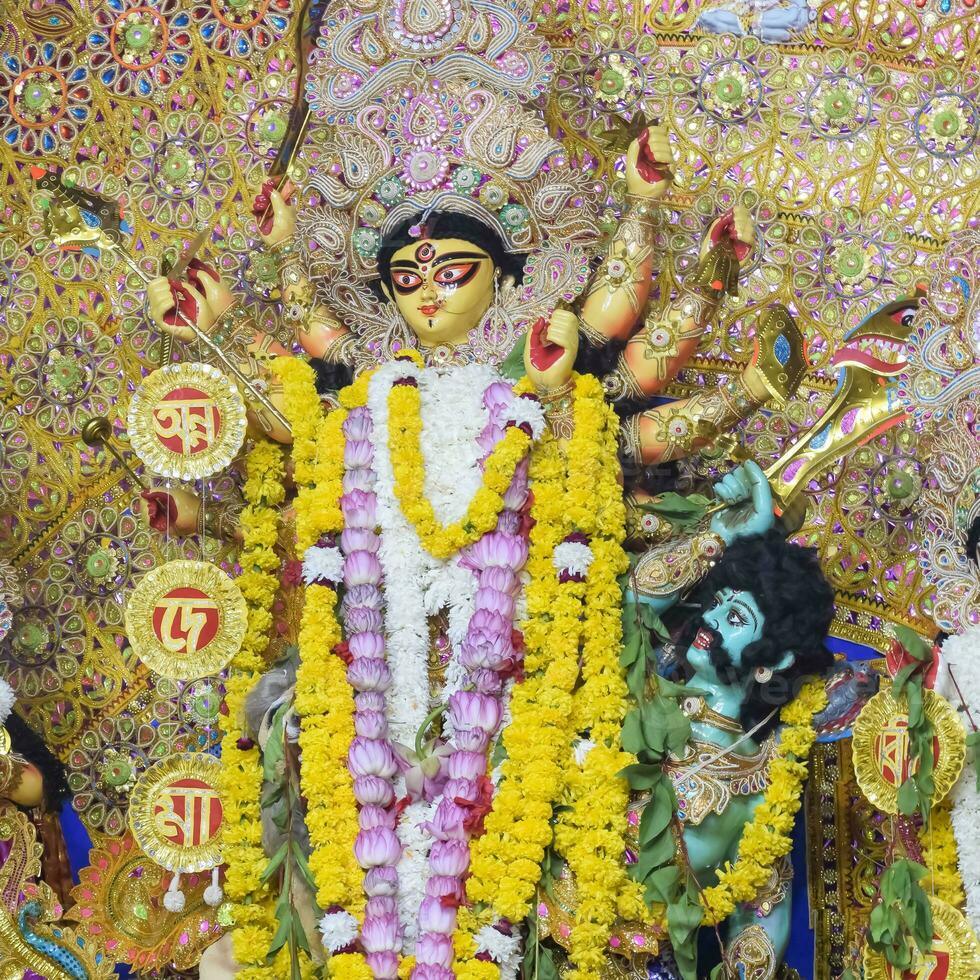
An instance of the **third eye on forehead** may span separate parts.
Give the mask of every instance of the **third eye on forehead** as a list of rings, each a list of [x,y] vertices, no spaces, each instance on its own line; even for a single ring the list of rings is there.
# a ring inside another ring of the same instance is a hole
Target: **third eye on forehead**
[[[489,258],[487,253],[476,251],[454,251],[439,255],[431,256],[425,261],[431,261],[434,267],[452,261],[475,261]],[[401,268],[415,270],[420,269],[420,262],[413,259],[399,259],[391,262],[391,268]]]

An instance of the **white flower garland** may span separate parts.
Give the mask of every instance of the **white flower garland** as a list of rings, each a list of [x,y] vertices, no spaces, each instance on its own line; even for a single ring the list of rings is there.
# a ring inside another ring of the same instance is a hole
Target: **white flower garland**
[[[958,864],[966,895],[966,914],[974,930],[980,935],[980,793],[976,788],[976,771],[970,756],[950,796],[952,804],[951,819],[958,852]],[[965,701],[975,719],[980,719],[980,629],[973,629],[961,634],[949,637],[942,646],[940,669],[935,689],[957,709]]]
[[[307,585],[325,581],[336,583],[343,581],[344,556],[337,546],[315,546],[306,549],[303,559],[302,572],[304,581]]]
[[[10,684],[5,680],[0,677],[0,725],[3,725],[12,712],[16,699],[16,695]]]

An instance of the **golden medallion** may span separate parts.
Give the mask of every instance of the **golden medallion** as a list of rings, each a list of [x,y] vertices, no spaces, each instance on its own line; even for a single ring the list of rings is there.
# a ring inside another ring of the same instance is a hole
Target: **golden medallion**
[[[149,374],[137,389],[130,403],[127,424],[130,441],[135,453],[150,470],[163,477],[190,480],[207,477],[227,467],[241,448],[245,435],[247,422],[245,405],[235,384],[216,368],[204,363],[179,363],[165,366]]]
[[[914,772],[915,760],[911,757],[908,733],[907,701],[904,696],[896,700],[888,689],[883,689],[867,702],[853,725],[852,755],[855,773],[859,787],[870,802],[881,811],[891,814],[898,814],[898,789]],[[933,749],[935,765],[934,772],[935,793],[932,803],[936,806],[945,798],[959,777],[965,758],[965,731],[955,711],[946,700],[932,690],[924,689],[924,713],[934,727]]]
[[[864,980],[975,980],[980,973],[980,945],[974,932],[964,915],[951,905],[934,897],[930,897],[933,922],[933,942],[931,950],[925,955],[914,949],[911,969],[902,972],[891,966],[882,954],[873,950],[866,943],[863,953]]]
[[[130,594],[125,613],[127,635],[134,652],[152,671],[174,680],[192,680],[216,673],[223,669],[240,648],[247,626],[247,605],[237,585],[218,567],[208,562],[176,560],[152,570],[144,576]]]
[[[220,762],[213,756],[201,753],[185,753],[158,762],[140,776],[131,795],[129,806],[129,824],[135,840],[145,854],[167,871],[189,874],[213,868],[221,863],[220,835],[222,818],[222,804],[216,788],[220,771]]]
[[[7,730],[4,726],[0,725],[0,756],[9,754],[12,745],[10,736]]]

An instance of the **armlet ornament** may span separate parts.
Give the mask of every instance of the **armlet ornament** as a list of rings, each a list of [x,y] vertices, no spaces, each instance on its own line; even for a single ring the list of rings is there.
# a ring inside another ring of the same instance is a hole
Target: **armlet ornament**
[[[720,536],[713,531],[707,530],[689,537],[673,538],[654,546],[641,557],[634,570],[633,582],[637,591],[645,596],[659,598],[669,596],[693,586],[706,575],[724,551],[724,543]]]

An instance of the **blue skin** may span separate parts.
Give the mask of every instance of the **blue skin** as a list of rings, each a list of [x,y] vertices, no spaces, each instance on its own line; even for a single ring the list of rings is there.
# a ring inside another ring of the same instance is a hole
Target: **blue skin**
[[[699,28],[715,33],[729,33],[744,37],[747,29],[768,43],[787,41],[794,34],[806,28],[813,14],[809,8],[806,0],[790,0],[786,5],[770,8],[750,17],[741,18],[733,11],[722,8],[702,13],[698,21]]]
[[[772,495],[767,479],[755,462],[746,462],[713,487],[716,496],[730,507],[712,516],[711,527],[728,546],[739,537],[763,533],[775,524]],[[742,831],[763,798],[761,794],[733,797],[723,814],[710,813],[698,826],[685,826],[683,834],[690,865],[702,888],[714,883],[716,870],[726,861],[734,861]],[[725,651],[734,666],[740,666],[746,648],[761,637],[765,619],[752,592],[725,588],[716,593],[714,604],[702,614],[706,625],[721,635]],[[694,672],[688,684],[705,698],[709,708],[737,721],[752,675],[741,681],[723,680],[712,665],[708,651],[698,646],[696,641],[687,649],[687,660]],[[779,959],[784,955],[789,939],[790,901],[788,896],[763,918],[748,906],[739,906],[725,924],[729,941],[750,924],[760,924],[770,936]],[[693,736],[721,747],[732,745],[739,736],[696,721],[692,726]],[[639,600],[648,602],[660,613],[671,607],[681,596],[677,593],[653,600],[638,595]],[[736,752],[752,755],[760,746],[751,738],[740,741]],[[773,669],[782,671],[791,665],[795,654],[788,650]]]

